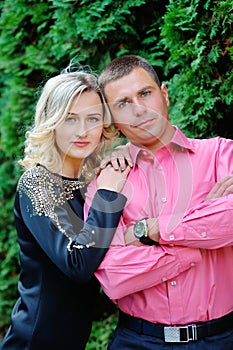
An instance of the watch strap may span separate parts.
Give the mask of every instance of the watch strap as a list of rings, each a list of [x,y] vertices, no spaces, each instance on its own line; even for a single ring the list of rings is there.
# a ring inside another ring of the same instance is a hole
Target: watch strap
[[[144,236],[140,238],[139,241],[144,244],[147,245],[155,245],[157,242],[154,241],[147,236]]]

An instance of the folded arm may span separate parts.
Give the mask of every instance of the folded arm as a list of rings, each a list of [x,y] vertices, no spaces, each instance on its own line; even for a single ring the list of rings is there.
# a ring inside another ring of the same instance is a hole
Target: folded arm
[[[233,194],[230,195],[206,201],[188,211],[182,220],[172,232],[167,232],[167,221],[166,217],[160,216],[159,220],[160,232],[160,244],[171,244],[208,249],[217,249],[233,245]]]
[[[99,280],[105,292],[110,298],[114,300],[139,291],[159,284],[174,277],[191,268],[195,268],[195,265],[201,262],[202,256],[199,249],[195,249],[182,247],[158,246],[143,246],[139,247],[132,245],[128,246],[111,246],[108,251],[103,261],[95,274]]]

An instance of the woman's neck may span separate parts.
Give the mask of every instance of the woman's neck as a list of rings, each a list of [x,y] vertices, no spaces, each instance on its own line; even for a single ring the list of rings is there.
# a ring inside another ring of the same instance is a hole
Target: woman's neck
[[[82,160],[81,162],[78,158],[77,160],[71,160],[73,161],[65,160],[63,163],[63,165],[60,173],[61,173],[62,176],[72,178],[78,178],[81,176],[83,163],[84,161]]]

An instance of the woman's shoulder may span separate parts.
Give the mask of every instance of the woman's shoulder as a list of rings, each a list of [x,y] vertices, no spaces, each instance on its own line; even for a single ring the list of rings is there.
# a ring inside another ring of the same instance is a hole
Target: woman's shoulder
[[[17,190],[29,188],[34,188],[40,185],[40,187],[43,183],[48,181],[51,177],[50,175],[51,175],[50,171],[43,166],[39,164],[36,165],[26,170],[25,171],[21,176],[18,182]]]
[[[17,190],[20,199],[25,201],[25,199],[31,203],[33,210],[33,212],[39,215],[45,214],[45,216],[54,217],[54,210],[57,205],[63,205],[65,201],[65,195],[62,189],[61,177],[51,172],[45,167],[43,165],[37,164],[31,168],[27,169],[22,175],[18,183]]]

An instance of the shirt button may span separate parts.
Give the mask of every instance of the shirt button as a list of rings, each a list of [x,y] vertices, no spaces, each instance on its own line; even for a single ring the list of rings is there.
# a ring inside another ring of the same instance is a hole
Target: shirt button
[[[162,171],[162,167],[160,165],[159,167],[158,165],[157,170]]]
[[[202,232],[201,235],[202,237],[206,237],[207,235],[207,233],[206,232]]]
[[[162,279],[163,282],[167,281],[167,279],[168,278],[164,277]]]
[[[94,234],[95,234],[95,230],[91,230],[91,233]]]
[[[170,235],[169,238],[170,240],[174,240],[175,239],[174,235]]]
[[[168,200],[167,199],[166,197],[162,197],[161,201],[164,203]]]
[[[171,285],[174,286],[176,285],[176,281],[175,280],[171,282]]]
[[[195,263],[191,263],[190,266],[193,267],[195,266]]]

